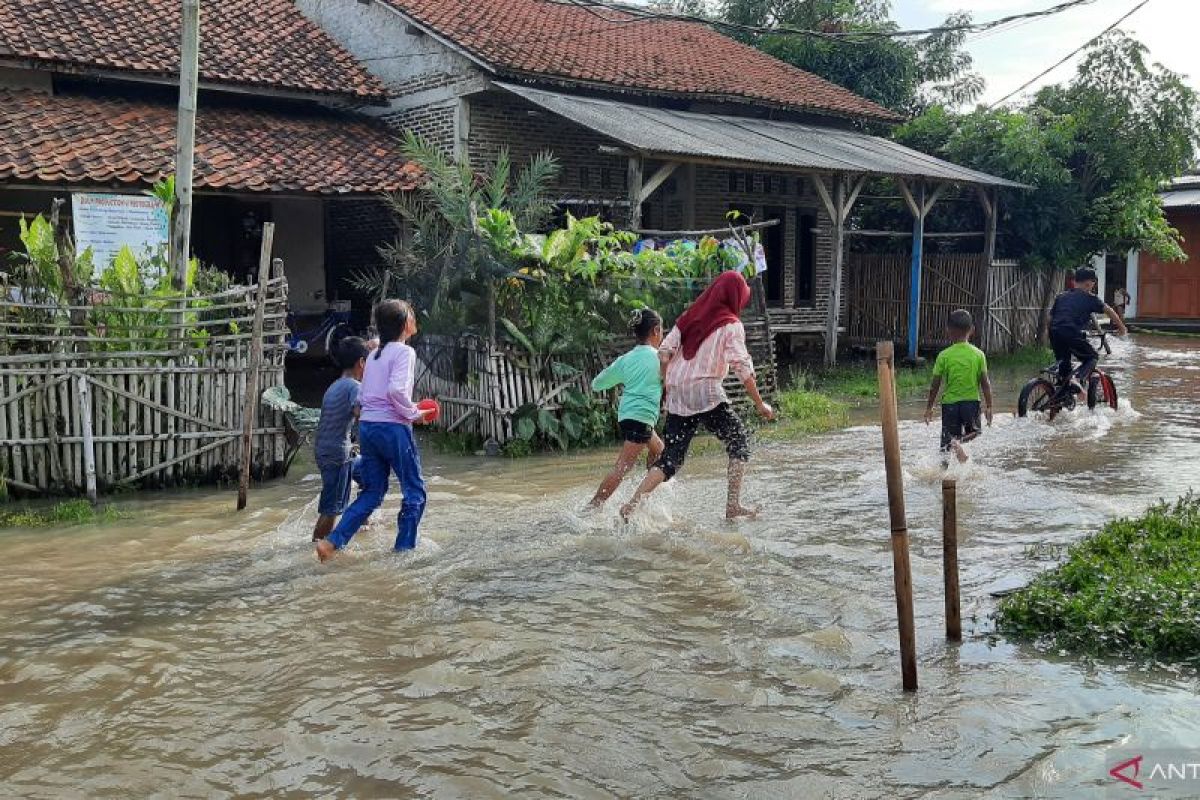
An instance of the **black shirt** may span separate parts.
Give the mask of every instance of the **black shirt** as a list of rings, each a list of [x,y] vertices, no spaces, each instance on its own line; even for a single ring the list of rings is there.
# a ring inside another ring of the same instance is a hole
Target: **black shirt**
[[[1082,289],[1077,288],[1058,295],[1052,306],[1050,328],[1054,330],[1068,331],[1076,333],[1092,327],[1092,315],[1104,312],[1105,304],[1098,296]]]

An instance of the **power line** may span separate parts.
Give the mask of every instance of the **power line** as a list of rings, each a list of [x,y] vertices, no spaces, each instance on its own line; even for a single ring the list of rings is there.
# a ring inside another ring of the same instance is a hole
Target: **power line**
[[[963,32],[979,33],[1016,22],[1052,16],[1077,7],[1093,3],[1097,0],[1066,0],[1046,9],[1010,15],[986,22],[966,22],[919,29],[883,30],[824,31],[783,26],[759,26],[688,14],[658,11],[611,4],[605,0],[567,0],[571,4],[587,10],[595,16],[611,24],[631,24],[646,20],[692,22],[746,34],[761,35],[797,35],[834,40],[852,40],[920,37],[944,33]],[[603,15],[594,9],[602,9],[624,15],[619,19]]]
[[[1146,5],[1151,0],[1142,0],[1138,4],[1098,34],[1090,39],[1048,68],[1044,70],[999,100],[994,102],[988,106],[989,110],[1003,103],[1026,89],[1034,83],[1062,65],[1087,48],[1094,44]]]

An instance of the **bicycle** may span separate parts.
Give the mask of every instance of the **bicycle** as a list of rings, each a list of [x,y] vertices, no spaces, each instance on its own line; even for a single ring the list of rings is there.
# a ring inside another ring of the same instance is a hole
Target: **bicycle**
[[[295,314],[289,310],[287,317],[288,332],[287,345],[290,351],[301,355],[307,352],[311,343],[320,341],[324,344],[325,350],[331,357],[337,344],[343,339],[357,333],[351,323],[351,304],[348,300],[329,304],[317,327],[306,331],[297,330]]]
[[[1060,411],[1073,409],[1077,402],[1077,391],[1070,391],[1069,377],[1065,384],[1060,377],[1060,362],[1056,362],[1044,369],[1040,375],[1030,380],[1021,390],[1018,400],[1018,417],[1026,417],[1029,412],[1046,414],[1048,420],[1052,420]],[[1116,411],[1118,407],[1118,395],[1111,377],[1097,367],[1089,376],[1085,394],[1088,409],[1094,409],[1103,403]],[[1096,333],[1088,332],[1088,337],[1098,337],[1101,351],[1111,356],[1107,330]]]

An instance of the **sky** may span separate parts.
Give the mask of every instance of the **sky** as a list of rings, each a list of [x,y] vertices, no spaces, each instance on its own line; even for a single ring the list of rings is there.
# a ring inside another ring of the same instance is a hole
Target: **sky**
[[[975,60],[975,70],[985,77],[987,87],[981,101],[987,104],[998,100],[1097,34],[1135,6],[1139,0],[1097,0],[1046,18],[1035,19],[1010,29],[972,35],[966,46]],[[1200,91],[1200,0],[1149,0],[1148,4],[1123,23],[1119,28],[1135,36],[1149,48],[1150,59],[1186,76],[1190,85]],[[941,23],[947,14],[960,10],[969,10],[976,21],[986,21],[1018,13],[1044,9],[1057,4],[1058,0],[893,0],[893,19],[904,29],[927,27]],[[1078,61],[1076,57],[1055,70],[1025,91],[1032,92],[1042,85],[1066,81],[1073,75]]]

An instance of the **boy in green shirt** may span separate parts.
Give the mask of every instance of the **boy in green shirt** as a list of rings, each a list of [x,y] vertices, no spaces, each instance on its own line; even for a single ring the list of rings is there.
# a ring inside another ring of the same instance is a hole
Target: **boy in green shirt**
[[[968,311],[960,309],[950,313],[947,330],[953,343],[939,354],[935,362],[925,417],[926,425],[932,421],[934,405],[944,384],[941,398],[942,412],[941,448],[943,452],[954,451],[960,463],[967,461],[967,454],[960,445],[980,435],[980,392],[984,400],[983,412],[990,427],[993,420],[991,384],[988,377],[986,355],[968,341],[974,330],[972,318]]]
[[[648,308],[635,311],[630,322],[630,328],[638,343],[634,348],[617,359],[592,381],[592,391],[605,391],[621,385],[623,390],[618,410],[618,422],[624,444],[613,469],[606,477],[589,505],[592,509],[601,507],[613,493],[644,450],[649,450],[649,463],[656,461],[665,446],[654,429],[659,417],[663,393],[662,366],[658,352],[663,336],[662,320],[658,313]]]

